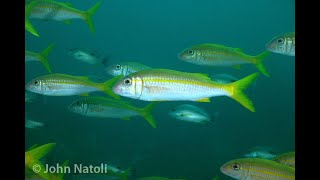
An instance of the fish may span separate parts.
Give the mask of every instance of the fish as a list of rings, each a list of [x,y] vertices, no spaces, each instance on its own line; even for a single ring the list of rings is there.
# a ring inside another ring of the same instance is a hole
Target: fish
[[[295,32],[288,32],[290,33],[283,34],[279,36],[275,37],[269,42],[266,45],[266,49],[271,52],[286,55],[291,56],[295,56]]]
[[[32,120],[28,118],[26,118],[25,123],[25,127],[30,129],[34,129],[43,127],[44,125],[44,123],[37,121]]]
[[[36,93],[48,96],[66,96],[79,95],[88,96],[88,93],[98,91],[102,91],[108,95],[116,99],[120,99],[120,97],[112,92],[111,88],[114,83],[122,77],[117,76],[113,78],[102,83],[98,83],[91,81],[88,77],[84,76],[75,76],[64,74],[50,74],[46,75],[40,76],[30,81],[26,85],[26,90]]]
[[[89,9],[86,11],[76,9],[69,3],[60,2],[52,0],[33,0],[25,5],[25,29],[32,34],[38,37],[41,37],[37,31],[30,22],[29,18],[30,19],[48,20],[61,21],[65,22],[66,24],[70,24],[72,19],[80,19],[85,21],[88,25],[91,32],[95,31],[93,22],[92,17],[100,7],[102,3],[102,0],[99,1]]]
[[[204,124],[210,123],[212,120],[210,116],[204,109],[188,104],[183,104],[176,107],[169,112],[169,115],[174,118],[180,120],[184,121],[197,123]]]
[[[229,161],[223,165],[221,166],[220,170],[222,173],[235,179],[242,180],[250,179],[253,180],[294,180],[295,178],[295,169],[290,167],[289,166],[278,163],[271,160],[256,158],[243,158],[241,159],[236,159]]]
[[[107,67],[106,70],[107,73],[113,76],[123,75],[124,76],[131,74],[135,72],[147,69],[151,69],[151,67],[147,66],[137,62],[123,62],[119,63],[113,64]]]
[[[276,162],[290,166],[294,168],[295,168],[295,152],[293,151],[294,152],[289,152],[281,154],[273,158],[272,160]]]
[[[230,97],[252,112],[255,112],[255,108],[252,102],[243,91],[258,77],[259,73],[254,73],[236,82],[228,84],[222,84],[212,81],[207,74],[182,72],[168,69],[151,69],[147,70],[142,70],[126,76],[120,79],[112,88],[113,92],[116,94],[129,98],[146,101],[187,101],[210,102],[210,97],[222,96],[226,96]]]
[[[156,128],[156,122],[151,113],[151,112],[154,107],[155,103],[151,103],[143,108],[138,108],[125,101],[115,100],[108,98],[101,97],[97,96],[91,96],[89,97],[82,98],[75,101],[69,105],[68,109],[72,112],[80,114],[84,116],[92,117],[109,118],[118,118],[126,120],[130,120],[131,117],[137,116],[141,116],[154,128]]]
[[[37,175],[46,180],[50,180],[50,175],[47,173],[45,173],[45,169],[44,165],[40,162],[40,159],[47,155],[50,152],[55,148],[56,144],[57,143],[48,143],[41,146],[36,147],[25,152],[25,169],[29,172],[33,172],[33,170],[34,166],[35,166],[39,167],[39,171],[37,174]]]
[[[226,84],[235,82],[239,80],[239,78],[237,78],[231,75],[227,74],[215,74],[211,76],[211,79],[214,80],[214,81],[222,84]]]
[[[108,60],[108,58],[103,56],[103,55],[94,50],[82,48],[73,48],[68,51],[68,55],[69,55],[76,59],[77,60],[88,63],[89,64],[105,64]]]
[[[51,67],[49,63],[47,57],[48,59],[49,54],[50,54],[54,47],[54,43],[50,43],[48,47],[41,52],[39,53],[29,51],[25,50],[25,62],[29,62],[36,61],[41,63],[46,69],[49,73],[52,73]]]
[[[185,49],[177,55],[180,60],[194,64],[206,66],[231,66],[239,68],[243,64],[251,64],[255,65],[258,70],[267,77],[271,77],[263,64],[264,59],[268,56],[271,52],[265,51],[260,54],[256,56],[247,55],[239,48],[228,47],[223,45],[206,43],[204,44],[195,45]]]
[[[139,180],[187,180],[185,179],[179,179],[181,178],[177,179],[173,179],[164,177],[155,176],[152,176],[148,177],[141,177],[136,179]]]
[[[272,148],[265,146],[257,146],[253,148],[252,148],[250,152],[244,155],[244,157],[251,158],[259,158],[268,159],[272,159],[278,155],[276,153],[272,151]]]

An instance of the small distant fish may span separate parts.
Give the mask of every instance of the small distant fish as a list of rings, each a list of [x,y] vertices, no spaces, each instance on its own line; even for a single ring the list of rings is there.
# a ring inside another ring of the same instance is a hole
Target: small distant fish
[[[101,91],[117,99],[121,98],[112,92],[111,88],[114,83],[121,77],[115,77],[103,83],[97,83],[89,80],[89,78],[85,76],[75,76],[64,74],[50,74],[48,75],[40,76],[28,82],[26,86],[26,90],[36,93],[49,96],[63,96],[82,95],[87,96],[89,92]]]
[[[72,19],[81,19],[85,21],[89,26],[91,32],[94,32],[94,26],[93,24],[92,17],[96,12],[99,8],[101,6],[102,0],[98,2],[92,7],[86,11],[83,11],[73,8],[70,3],[58,2],[59,1],[49,0],[31,0],[25,7],[25,29],[31,33],[32,34],[39,37],[38,33],[31,23],[30,24],[29,18],[32,19],[49,20],[62,21],[68,24],[70,23]]]
[[[231,75],[227,74],[215,74],[211,76],[212,80],[214,80],[214,81],[222,84],[226,84],[235,82],[239,80],[239,78],[237,78]]]
[[[107,67],[106,70],[107,73],[113,76],[123,75],[125,76],[133,73],[139,71],[147,69],[151,69],[151,67],[147,66],[137,62],[120,62],[122,63],[113,64]]]
[[[253,148],[252,148],[250,152],[244,155],[244,157],[251,158],[259,158],[268,159],[272,159],[278,155],[276,153],[272,151],[272,148],[265,146],[257,146]]]
[[[44,126],[44,123],[37,121],[32,120],[28,118],[26,118],[25,123],[25,127],[30,129],[34,129],[39,128]]]
[[[210,115],[203,109],[199,108],[199,107],[188,104],[184,104],[176,107],[169,112],[169,115],[174,118],[184,121],[193,122],[195,123],[206,124],[212,121]]]
[[[294,180],[295,178],[295,169],[289,166],[278,163],[271,160],[256,158],[241,158],[243,159],[238,159],[232,160],[226,163],[222,166],[221,165],[220,171],[226,175],[231,177],[235,179],[242,180],[252,179],[253,180]]]
[[[287,152],[289,153],[284,153],[277,156],[273,159],[273,161],[283,164],[290,166],[294,168],[295,168],[295,152]]]
[[[113,92],[121,96],[147,101],[187,101],[210,102],[210,97],[221,96],[228,96],[235,100],[252,112],[256,112],[252,102],[243,91],[258,77],[258,73],[252,74],[236,82],[228,84],[222,84],[212,81],[206,74],[196,73],[189,73],[166,69],[149,69],[147,70],[142,70],[126,76],[119,80],[113,87]]]
[[[30,92],[31,91],[25,91],[25,103],[29,103],[34,102],[35,99],[37,98],[38,94]]]
[[[94,117],[107,118],[118,118],[122,119],[127,120],[134,116],[141,116],[146,119],[146,120],[152,127],[156,128],[156,122],[152,116],[151,112],[154,107],[155,103],[152,103],[147,106],[143,108],[138,108],[132,105],[127,102],[101,97],[97,97],[91,96],[93,97],[88,97],[77,100],[68,107],[70,111],[76,113],[80,114],[84,116]]]
[[[118,167],[108,164],[107,167],[107,174],[108,176],[112,176],[119,177],[123,179],[128,179],[128,178],[131,174],[132,169],[131,167],[127,168],[129,169],[123,170]]]
[[[73,48],[68,51],[68,54],[73,57],[77,60],[85,62],[91,64],[100,64],[98,63],[104,64],[106,63],[108,59],[104,56],[96,51],[88,49],[80,48]]]
[[[234,48],[216,44],[199,44],[201,45],[196,45],[188,48],[182,51],[178,56],[180,59],[193,64],[208,66],[234,66],[238,67],[243,64],[252,64],[266,76],[270,76],[262,63],[265,58],[271,53],[267,51],[265,51],[260,54],[256,56],[246,55],[242,50],[238,48]]]
[[[295,56],[295,32],[289,32],[291,33],[287,33],[280,36],[274,37],[268,44],[267,42],[266,48],[268,51],[285,55],[291,56]]]
[[[150,177],[141,177],[136,179],[139,180],[187,180],[185,179],[175,179],[163,177],[156,176],[152,176]]]
[[[47,70],[50,73],[52,73],[52,71],[47,59],[48,56],[52,50],[54,46],[54,44],[50,44],[46,49],[39,53],[37,53],[25,50],[25,62],[29,62],[36,61],[40,62]]]

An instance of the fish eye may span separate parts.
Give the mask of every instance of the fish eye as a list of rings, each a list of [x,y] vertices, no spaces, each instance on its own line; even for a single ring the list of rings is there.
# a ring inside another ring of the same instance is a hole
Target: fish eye
[[[235,162],[232,166],[233,170],[234,170],[238,171],[240,169],[240,165],[236,163]]]
[[[278,37],[277,42],[283,44],[284,43],[284,39],[283,38],[279,38]]]
[[[120,70],[121,69],[121,65],[119,64],[117,64],[116,67],[117,70]]]
[[[34,82],[35,85],[38,85],[39,83],[38,79],[37,81],[36,79]]]
[[[124,84],[129,85],[131,85],[132,82],[130,78],[126,78],[125,80],[124,78]]]
[[[188,53],[192,55],[194,54],[194,50],[188,50]]]

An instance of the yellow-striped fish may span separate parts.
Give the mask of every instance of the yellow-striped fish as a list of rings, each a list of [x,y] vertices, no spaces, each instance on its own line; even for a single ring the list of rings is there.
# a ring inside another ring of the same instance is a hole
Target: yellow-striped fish
[[[239,48],[235,48],[229,47],[222,45],[205,43],[207,44],[202,44],[193,46],[186,49],[181,52],[178,56],[180,59],[193,64],[209,66],[230,66],[239,67],[243,64],[252,64],[256,66],[258,70],[259,70],[266,76],[270,76],[264,66],[262,62],[271,52],[265,51],[260,54],[256,56],[247,55]]]
[[[25,62],[29,62],[36,61],[41,62],[42,65],[46,68],[49,73],[52,73],[52,71],[49,63],[48,62],[47,58],[50,53],[52,50],[54,46],[54,44],[50,44],[46,49],[39,53],[37,53],[25,50]]]
[[[49,96],[63,96],[82,95],[86,95],[91,92],[102,91],[107,94],[117,99],[121,98],[112,92],[111,88],[115,82],[121,78],[119,75],[103,83],[97,83],[89,80],[89,78],[85,76],[75,76],[64,74],[49,74],[47,75],[41,76],[34,79],[27,83],[26,90],[36,93]]]
[[[277,53],[290,56],[295,56],[295,32],[291,32],[273,38],[268,44],[267,42],[266,49],[269,50],[271,52]]]
[[[242,180],[248,180],[246,179],[255,180],[294,180],[295,178],[295,169],[286,165],[281,164],[273,161],[271,160],[256,158],[244,158],[242,159],[238,159],[232,160],[224,164],[220,169],[221,172],[235,179]]]
[[[113,92],[121,96],[147,101],[187,101],[210,102],[210,97],[219,96],[227,96],[232,98],[254,113],[256,111],[251,100],[247,97],[243,91],[258,77],[258,73],[252,74],[236,82],[228,84],[221,84],[213,81],[205,74],[181,72],[173,70],[163,69],[149,69],[145,70],[139,71],[124,77],[117,82],[113,87]]]
[[[284,153],[277,156],[273,159],[275,161],[282,164],[285,164],[294,168],[295,168],[295,152],[287,152],[289,153]]]
[[[58,21],[62,21],[66,23],[70,23],[72,19],[82,19],[88,24],[91,31],[94,32],[94,27],[92,19],[92,17],[96,12],[99,8],[101,6],[102,0],[96,3],[96,4],[86,11],[79,10],[72,7],[70,3],[56,2],[58,1],[50,0],[31,0],[25,7],[25,29],[31,33],[32,34],[39,37],[39,35],[35,28],[32,25],[29,20],[29,19],[52,20]]]

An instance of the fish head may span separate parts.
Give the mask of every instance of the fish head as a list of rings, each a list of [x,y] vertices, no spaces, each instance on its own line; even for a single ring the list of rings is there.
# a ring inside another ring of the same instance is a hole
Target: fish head
[[[31,92],[37,93],[39,94],[43,94],[49,90],[50,89],[47,82],[45,78],[39,77],[37,78],[36,78],[30,81],[26,84],[25,89]]]
[[[178,58],[181,60],[192,63],[198,63],[199,60],[200,62],[202,55],[201,57],[202,53],[202,49],[195,47],[192,47],[188,48],[184,50],[180,53],[178,54]]]
[[[190,113],[190,111],[179,108],[173,108],[169,113],[170,116],[176,119],[184,120],[189,119],[190,119],[194,116],[191,115],[193,115],[191,111]]]
[[[68,110],[72,112],[84,115],[88,111],[88,107],[89,107],[87,102],[86,101],[84,97],[83,99],[79,99],[73,102],[68,106]]]
[[[247,171],[244,170],[244,165],[241,159],[237,159],[229,161],[220,167],[220,171],[224,174],[228,176],[232,177],[236,179],[240,179],[247,176],[246,175]]]
[[[123,66],[122,65],[118,63],[119,64],[113,64],[107,67],[106,70],[107,73],[113,76],[124,75],[125,75],[123,70]]]
[[[142,78],[138,76],[134,76],[130,75],[131,76],[126,76],[119,80],[113,87],[113,91],[114,93],[119,95],[122,96],[135,99],[139,99],[141,97],[143,89],[143,82]]]
[[[282,36],[278,36],[278,37],[273,38],[270,42],[266,44],[266,48],[267,50],[272,52],[279,53],[285,52],[286,48],[287,40],[286,38]]]

